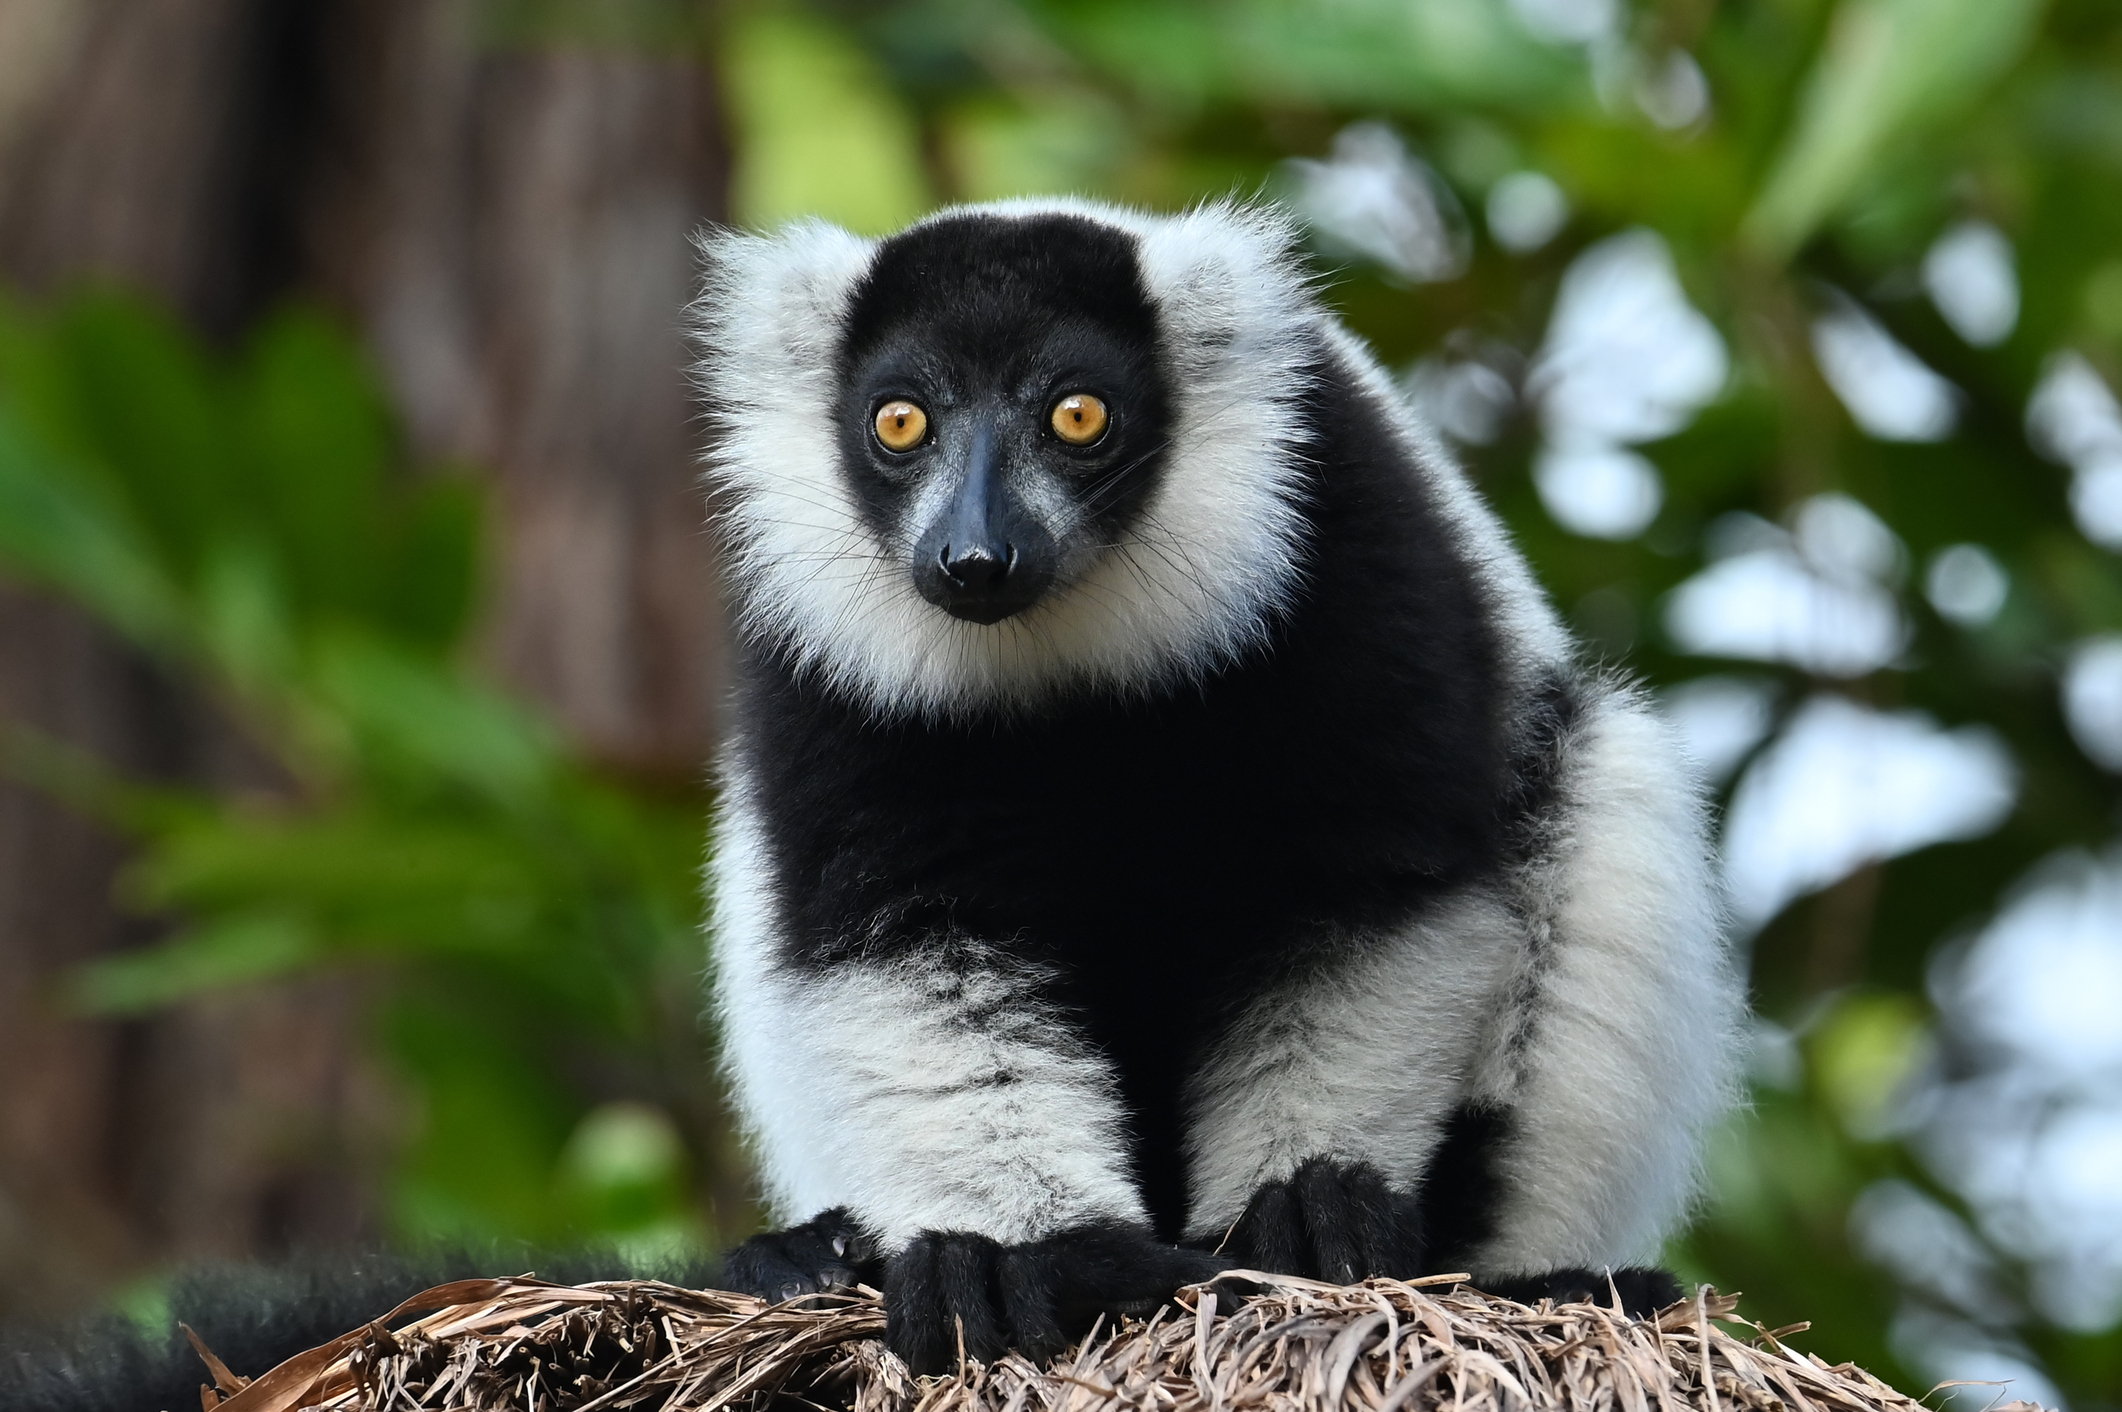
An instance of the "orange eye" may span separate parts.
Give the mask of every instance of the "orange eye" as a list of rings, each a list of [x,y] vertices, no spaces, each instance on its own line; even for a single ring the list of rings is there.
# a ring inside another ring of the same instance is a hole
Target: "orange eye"
[[[1071,445],[1086,446],[1094,442],[1104,433],[1109,421],[1107,406],[1097,397],[1084,392],[1063,397],[1055,404],[1051,414],[1051,425],[1058,438]]]
[[[925,437],[928,425],[927,415],[921,407],[907,400],[893,400],[880,407],[875,417],[875,435],[882,445],[893,452],[906,452],[918,446]]]

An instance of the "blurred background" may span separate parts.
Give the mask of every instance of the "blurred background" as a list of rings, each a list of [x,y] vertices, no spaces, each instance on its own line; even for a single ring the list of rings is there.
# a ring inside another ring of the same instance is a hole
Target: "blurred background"
[[[1853,1357],[1912,1389],[1968,1378],[2083,1411],[2122,1406],[2122,9],[2100,0],[984,0],[812,5],[668,0],[0,0],[0,1315],[107,1303],[151,1311],[160,1275],[184,1261],[383,1241],[613,1242],[644,1257],[729,1243],[757,1221],[699,1027],[698,872],[724,658],[680,336],[698,226],[818,215],[880,233],[947,201],[1075,191],[1166,209],[1229,194],[1283,199],[1302,214],[1334,300],[1461,453],[1595,653],[1655,685],[1719,789],[1725,865],[1756,1004],[1752,1108],[1717,1139],[1701,1218],[1668,1258],[1831,1361]]]

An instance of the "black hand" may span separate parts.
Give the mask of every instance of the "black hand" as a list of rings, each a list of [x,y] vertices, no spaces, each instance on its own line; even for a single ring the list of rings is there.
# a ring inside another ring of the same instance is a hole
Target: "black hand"
[[[1258,1189],[1221,1249],[1242,1267],[1348,1284],[1373,1276],[1411,1278],[1423,1273],[1422,1227],[1417,1199],[1394,1191],[1376,1169],[1364,1164],[1343,1164],[1317,1157],[1304,1162],[1287,1181],[1266,1183]]]
[[[876,1283],[884,1268],[873,1237],[851,1219],[844,1208],[833,1208],[800,1225],[751,1238],[725,1255],[721,1279],[728,1289],[779,1302],[860,1283]]]
[[[1097,1316],[1148,1312],[1180,1286],[1205,1280],[1232,1266],[1226,1259],[1162,1244],[1143,1229],[1115,1222],[1075,1228],[1035,1242],[1008,1246],[968,1232],[932,1232],[921,1235],[891,1261],[885,1275],[888,1344],[917,1373],[942,1373],[957,1363],[961,1326],[965,1354],[984,1363],[1012,1348],[1037,1361],[1049,1360],[1085,1331]]]
[[[1540,1275],[1480,1281],[1477,1286],[1485,1292],[1530,1305],[1545,1297],[1557,1303],[1588,1302],[1610,1305],[1609,1275],[1579,1268],[1563,1268]],[[1685,1297],[1676,1276],[1656,1267],[1623,1267],[1611,1271],[1612,1290],[1619,1293],[1625,1313],[1641,1319]]]

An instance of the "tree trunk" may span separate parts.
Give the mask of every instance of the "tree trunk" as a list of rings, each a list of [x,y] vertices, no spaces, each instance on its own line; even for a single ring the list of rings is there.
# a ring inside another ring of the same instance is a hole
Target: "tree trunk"
[[[321,284],[367,328],[422,451],[479,463],[497,473],[505,525],[493,586],[490,647],[501,672],[550,705],[599,755],[643,769],[696,777],[711,744],[721,633],[702,529],[679,319],[692,287],[691,232],[720,215],[725,168],[711,83],[703,66],[684,56],[601,49],[480,49],[471,31],[481,7],[462,0],[392,0],[361,7],[337,53],[348,54],[345,110],[368,119],[331,171],[309,227]]]
[[[86,276],[146,288],[225,341],[290,293],[323,297],[365,334],[421,457],[469,461],[493,475],[500,512],[483,642],[495,671],[543,701],[592,751],[625,768],[691,779],[713,739],[721,635],[694,478],[679,321],[691,277],[690,230],[720,214],[724,164],[711,79],[697,55],[485,45],[473,0],[0,0],[0,280],[39,295]],[[354,1238],[373,1227],[373,1166],[394,1120],[385,1088],[358,1060],[350,987],[320,982],[215,998],[136,1022],[70,1021],[50,1001],[53,979],[88,958],[152,938],[152,926],[115,911],[109,894],[124,855],[111,836],[19,787],[0,783],[0,1303],[80,1294],[165,1260]],[[214,784],[256,778],[262,767],[201,702],[64,603],[0,585],[0,712],[76,743],[131,771]]]

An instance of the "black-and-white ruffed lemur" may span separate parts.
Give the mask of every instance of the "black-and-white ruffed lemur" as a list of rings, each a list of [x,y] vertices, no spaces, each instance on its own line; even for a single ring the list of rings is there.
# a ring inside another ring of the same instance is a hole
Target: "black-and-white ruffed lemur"
[[[1587,665],[1514,547],[1363,345],[1322,308],[1282,218],[1230,204],[1165,218],[1076,201],[956,208],[875,243],[822,224],[707,238],[698,371],[742,671],[712,861],[714,988],[728,1075],[775,1214],[792,1224],[731,1253],[728,1282],[778,1299],[862,1280],[885,1290],[891,1345],[921,1370],[1009,1348],[1052,1354],[1100,1312],[1143,1307],[1232,1266],[1343,1281],[1464,1270],[1493,1292],[1662,1303],[1678,1286],[1648,1262],[1690,1198],[1698,1135],[1726,1104],[1740,998],[1723,946],[1698,782],[1641,692]]]

